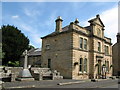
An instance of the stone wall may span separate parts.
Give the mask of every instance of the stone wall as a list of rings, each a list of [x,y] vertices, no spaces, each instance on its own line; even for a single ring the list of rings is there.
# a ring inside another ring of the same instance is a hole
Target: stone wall
[[[118,74],[119,66],[119,64],[118,59],[119,61],[118,56],[119,58],[118,53],[119,49],[118,48],[118,43],[116,43],[115,45],[114,43],[112,50],[113,48],[113,75],[117,76]]]
[[[118,33],[118,38],[117,36],[118,41],[117,39],[118,45],[118,74],[120,77],[120,33]]]
[[[60,34],[56,36],[43,39],[42,42],[42,67],[48,67],[48,59],[52,60],[51,61],[51,66],[50,64],[51,68],[50,66],[51,69],[55,69],[60,72],[63,77],[64,75],[64,78],[72,78],[72,67],[71,69],[72,63],[72,59],[71,57],[72,53],[71,48],[72,38],[71,33],[63,33],[65,34]],[[49,49],[46,48],[46,45],[49,45]]]
[[[72,65],[73,69],[73,76],[74,80],[75,78],[79,79],[77,78],[81,79],[86,78],[84,79],[88,78],[89,75],[91,77],[89,78],[94,77],[97,75],[98,71],[96,67],[95,66],[98,62],[99,59],[101,60],[101,63],[102,65],[105,64],[105,61],[109,61],[109,65],[112,65],[112,51],[111,47],[112,49],[111,45],[108,44],[103,41],[96,38],[90,37],[92,38],[85,37],[87,36],[76,34],[78,33],[73,33],[73,54],[72,58],[73,56],[73,62],[72,60],[73,64],[73,67]],[[88,62],[88,70],[87,74],[79,74],[79,60],[82,56],[83,60],[85,58],[87,58]],[[88,42],[87,49],[88,50],[80,49],[79,45],[80,47],[79,43],[80,37],[84,38],[82,39],[87,39]],[[109,47],[109,55],[105,55],[104,45],[110,46]],[[98,42],[102,43],[101,44],[101,52],[98,52]],[[109,67],[110,70],[108,74],[107,72],[107,76],[111,76],[112,74],[112,69]],[[97,60],[96,56],[101,56],[102,58],[99,58]],[[74,66],[75,61],[76,62],[78,62],[78,65]]]
[[[41,56],[28,56],[28,65],[34,66],[38,66],[41,67]],[[21,57],[19,61],[20,61],[20,66],[22,67],[24,64],[24,57]]]
[[[73,77],[71,78],[76,79],[88,79],[89,77],[89,55],[88,54],[90,53],[86,52],[85,52],[77,50],[73,50],[73,58],[72,71],[72,75]],[[83,73],[80,73],[79,70],[80,58],[83,58],[83,61],[86,57],[87,61],[87,66],[88,64],[87,68],[87,72]],[[79,64],[74,64],[77,63]]]
[[[1,73],[0,71],[0,77],[1,77],[3,81],[15,81],[15,80],[19,74],[19,73],[22,69],[22,67],[1,67],[0,69]]]
[[[83,38],[83,40],[86,39],[89,43],[89,41],[88,37],[84,36],[85,35],[80,35],[76,33],[73,33],[72,38],[73,36],[73,47],[72,54],[73,52],[72,59],[73,57],[72,62],[72,78],[75,79],[88,79],[89,77],[89,54],[88,49],[89,51],[89,47],[87,44],[87,50],[84,50],[84,48],[82,49],[80,49],[80,38]],[[87,66],[87,72],[85,73],[80,73],[79,70],[80,58],[84,58],[83,59],[87,58],[88,63],[87,61],[88,68]],[[77,63],[79,64],[74,64]]]
[[[117,76],[118,74],[120,77],[120,51],[119,53],[120,49],[120,34],[118,32],[117,37],[117,43],[114,44],[112,48],[113,50],[112,54],[113,52],[113,75]]]

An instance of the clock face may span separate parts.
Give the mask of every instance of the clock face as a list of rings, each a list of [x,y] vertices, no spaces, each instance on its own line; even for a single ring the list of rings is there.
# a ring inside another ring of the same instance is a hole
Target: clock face
[[[101,31],[98,27],[97,29],[97,35],[100,36],[101,32]]]

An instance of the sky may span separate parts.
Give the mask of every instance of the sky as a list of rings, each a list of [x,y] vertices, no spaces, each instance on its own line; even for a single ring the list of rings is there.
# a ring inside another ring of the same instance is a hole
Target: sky
[[[96,17],[97,14],[99,14],[101,19],[103,22],[105,26],[105,30],[104,33],[106,37],[112,38],[112,43],[114,44],[116,41],[116,35],[118,31],[118,3],[116,2],[2,2],[2,18],[0,18],[1,21],[2,19],[2,23],[0,23],[0,25],[5,25],[10,24],[8,25],[13,25],[19,29],[20,29],[22,33],[23,33],[28,37],[30,41],[30,45],[32,45],[37,48],[41,48],[42,42],[41,37],[45,36],[55,31],[55,21],[58,16],[61,16],[63,20],[63,27],[70,24],[70,22],[76,21],[75,20],[77,17],[80,23],[80,26],[87,26],[89,25],[88,20],[89,20]]]

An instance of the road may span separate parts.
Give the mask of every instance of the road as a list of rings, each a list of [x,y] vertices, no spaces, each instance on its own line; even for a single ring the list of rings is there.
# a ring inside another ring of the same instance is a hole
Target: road
[[[76,84],[65,85],[59,86],[54,86],[54,88],[116,88],[120,87],[117,82],[119,81],[117,80],[103,80],[105,81],[101,80],[103,81],[93,82],[87,82]]]
[[[46,80],[40,81],[25,82],[16,82],[4,83],[3,87],[7,90],[11,88],[11,89],[18,88],[116,88],[116,90],[118,90],[118,86],[120,89],[120,84],[118,84],[118,80],[116,79],[114,80],[111,79],[107,80],[100,80],[97,82],[92,82],[89,80],[86,81],[82,80],[58,80],[54,81],[56,80],[52,80],[44,81]],[[68,83],[68,84],[57,85],[60,83]],[[74,82],[71,84],[68,82]],[[74,83],[75,82],[80,82],[78,83]]]

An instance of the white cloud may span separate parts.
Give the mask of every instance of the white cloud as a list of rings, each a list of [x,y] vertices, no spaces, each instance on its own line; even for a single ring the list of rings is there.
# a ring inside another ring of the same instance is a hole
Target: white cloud
[[[42,11],[38,11],[37,9],[33,9],[29,8],[30,9],[26,8],[24,10],[25,15],[27,15],[27,16],[35,18],[37,15],[41,15]]]
[[[16,19],[20,17],[17,15],[12,16],[13,19]]]
[[[118,32],[118,7],[113,7],[115,8],[112,8],[108,10],[104,11],[101,13],[99,13],[100,17],[103,22],[105,26],[104,36],[105,35],[107,37],[111,38],[112,40],[113,45],[115,42],[116,44],[116,35]],[[90,20],[96,17],[92,17],[88,19],[82,22],[82,23],[84,26],[88,26],[89,25],[88,20]]]
[[[39,47],[43,44],[42,43],[40,38],[41,34],[38,29],[38,28],[35,27],[35,26],[25,22],[24,20],[19,18],[20,19],[12,20],[12,21],[16,27],[17,26],[22,32],[23,34],[24,32],[25,36],[27,36],[29,38],[30,42],[30,44],[38,48],[41,48]]]
[[[53,11],[49,17],[49,19],[44,22],[44,25],[50,26],[54,25],[55,18],[57,17],[57,12],[55,11]]]
[[[21,29],[27,32],[28,34],[29,32],[28,36],[29,35],[28,37],[30,38],[30,44],[32,44],[34,46],[39,46],[39,48],[42,44],[42,42],[40,38],[40,33],[38,31],[40,30],[35,29],[37,28],[32,27],[29,25],[24,23],[23,25],[22,23],[20,27],[23,28]]]
[[[115,7],[109,10],[107,10],[101,13],[101,18],[105,26],[105,34],[107,37],[111,37],[112,39],[113,45],[116,41],[116,35],[118,32],[118,7]]]

